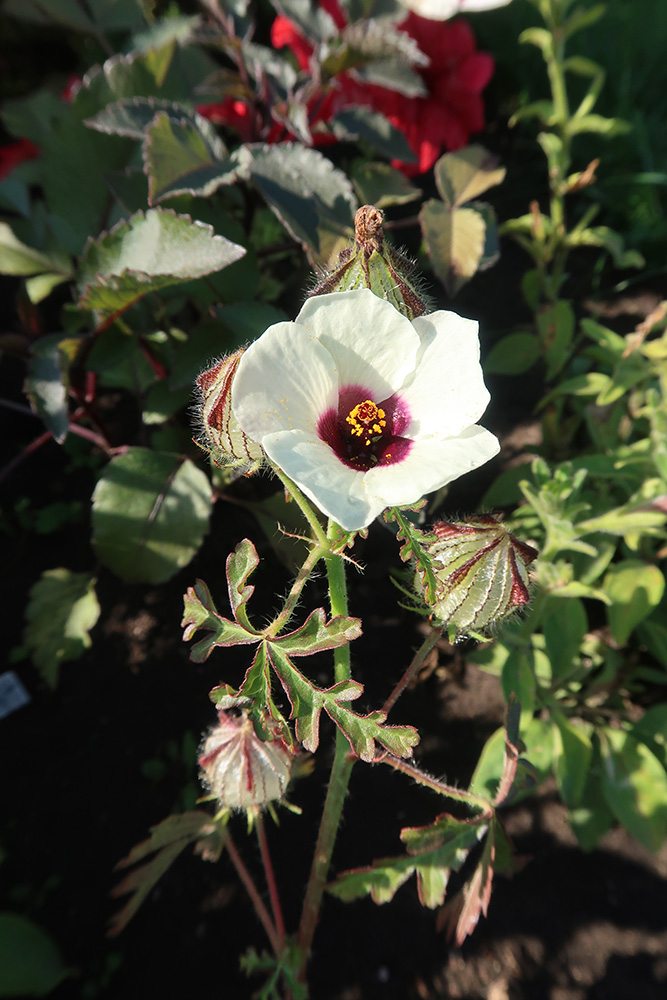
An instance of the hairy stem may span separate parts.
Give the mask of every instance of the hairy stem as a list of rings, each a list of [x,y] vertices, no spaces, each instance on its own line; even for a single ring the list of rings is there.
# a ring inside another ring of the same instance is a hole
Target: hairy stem
[[[387,715],[393,706],[410,682],[417,671],[424,662],[441,637],[443,629],[442,625],[432,628],[415,654],[404,674],[390,694],[382,708],[383,713]]]
[[[304,980],[309,956],[330,866],[332,854],[339,826],[350,777],[356,759],[350,752],[349,743],[341,732],[337,730],[334,760],[331,772],[316,845],[297,935],[297,944],[302,956],[300,979]],[[347,591],[344,562],[341,556],[329,555],[327,559],[330,605],[331,615],[348,615]],[[350,678],[350,657],[349,644],[334,650],[335,677],[336,683]],[[328,534],[331,539],[336,526],[330,521]]]
[[[409,776],[418,783],[452,799],[463,802],[472,807],[480,808],[486,816],[492,811],[492,806],[487,799],[459,789],[429,775],[407,761],[389,754],[377,758],[377,763],[384,763]]]

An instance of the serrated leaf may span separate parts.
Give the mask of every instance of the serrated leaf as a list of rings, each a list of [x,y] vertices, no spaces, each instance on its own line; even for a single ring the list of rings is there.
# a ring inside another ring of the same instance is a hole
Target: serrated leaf
[[[58,949],[50,936],[31,920],[21,915],[7,912],[0,912],[0,997],[45,997],[73,972],[65,967]]]
[[[121,861],[117,867],[124,868],[134,864],[151,854],[156,854],[152,860],[136,869],[122,880],[112,891],[114,897],[131,894],[130,900],[110,921],[108,934],[112,937],[120,933],[126,926],[162,876],[186,846],[203,837],[219,835],[219,826],[213,823],[210,815],[202,811],[195,811],[170,816],[152,828],[149,838],[134,847],[128,856]]]
[[[200,640],[192,648],[189,658],[195,662],[204,662],[216,646],[221,646],[256,643],[259,637],[253,632],[249,632],[244,626],[225,618],[218,613],[207,586],[202,580],[198,580],[194,587],[189,587],[184,598],[184,614],[181,624],[184,628],[183,640],[188,641],[198,629],[212,633]]]
[[[490,188],[503,182],[506,172],[505,168],[498,166],[500,159],[480,145],[475,144],[458,151],[446,154],[439,159],[434,167],[434,174],[437,187],[445,205],[452,210],[478,197]]]
[[[383,726],[387,715],[378,711],[365,716],[357,715],[344,705],[359,697],[363,691],[363,686],[355,681],[349,680],[338,683],[327,689],[319,689],[299,672],[277,644],[272,642],[267,644],[270,659],[292,705],[292,718],[296,719],[296,736],[308,751],[315,752],[319,742],[319,718],[323,708],[348,740],[354,752],[362,759],[369,762],[375,759],[375,741],[379,743],[396,756],[408,758],[419,739],[417,731],[411,726]]]
[[[249,167],[251,178],[273,211],[294,239],[316,252],[320,249],[319,227],[325,223],[338,229],[342,233],[352,228],[357,202],[351,185],[346,176],[321,154],[313,149],[288,143],[269,146],[251,145],[246,148],[251,156]]]
[[[26,625],[24,633],[24,641],[37,668],[51,688],[56,686],[61,663],[80,658],[92,643],[90,632],[99,618],[100,608],[95,592],[95,579],[86,573],[74,573],[64,567],[44,572],[30,590],[30,597],[26,612]]]
[[[319,744],[319,720],[323,707],[329,715],[338,701],[346,702],[358,698],[363,691],[363,685],[351,680],[341,682],[328,689],[320,689],[316,687],[299,672],[279,648],[267,642],[267,651],[272,664],[289,698],[292,708],[291,718],[296,719],[296,737],[308,751],[315,752]]]
[[[658,850],[662,845],[667,834],[667,773],[660,762],[647,746],[626,732],[605,728],[600,734],[603,769],[603,790],[607,803],[618,821],[641,843],[650,850]]]
[[[146,129],[143,149],[144,167],[149,179],[149,203],[152,205],[169,197],[185,193],[209,198],[221,185],[233,183],[237,176],[237,163],[226,154],[226,148],[216,135],[212,138],[205,136],[200,128],[186,119],[177,122],[167,112],[159,112]]]
[[[154,208],[118,223],[113,229],[87,244],[81,263],[78,284],[80,295],[79,307],[97,310],[103,314],[112,314],[125,309],[150,292],[219,271],[240,259],[246,252],[244,248],[214,233],[212,227],[167,209]]]
[[[477,210],[470,208],[456,208],[452,211],[444,204],[435,200],[429,200],[422,206],[420,217],[421,228],[434,271],[445,287],[449,296],[453,297],[456,293],[478,270],[484,254],[486,235],[486,225],[483,215]]]
[[[93,545],[100,560],[126,582],[164,582],[189,562],[198,549],[207,530],[212,503],[211,487],[206,475],[189,460],[177,455],[131,447],[127,452],[114,458],[104,470],[94,491],[92,513]]]
[[[97,113],[84,122],[87,127],[106,134],[122,136],[139,140],[143,139],[146,129],[154,119],[158,112],[164,112],[174,120],[194,120],[202,118],[184,104],[154,97],[132,97],[110,103]],[[205,127],[215,135],[215,131],[206,119],[200,119],[206,123]]]
[[[483,831],[479,827],[444,816],[438,818],[431,826],[422,828],[406,828],[401,831],[401,837],[409,846],[407,855],[378,859],[369,866],[340,873],[334,882],[326,888],[330,893],[346,901],[370,894],[375,904],[382,904],[391,900],[400,886],[414,873],[416,874],[420,904],[430,908],[441,906],[444,900],[451,871],[459,869]]]
[[[611,601],[607,611],[608,619],[615,641],[620,645],[624,645],[628,640],[634,628],[647,617],[660,602],[665,589],[665,578],[657,566],[637,560],[625,560],[611,566],[604,580],[604,590]]]
[[[329,124],[340,140],[359,138],[366,142],[371,148],[383,154],[388,158],[410,163],[416,162],[416,157],[402,133],[391,124],[385,116],[368,108],[355,106],[342,109]]]
[[[289,656],[304,656],[345,645],[360,635],[362,630],[360,619],[341,616],[334,617],[327,622],[325,609],[319,608],[311,613],[302,626],[290,633],[279,636],[272,640],[272,645],[279,646],[283,653]]]
[[[542,356],[542,351],[539,340],[535,335],[530,333],[517,332],[506,336],[492,346],[484,361],[484,370],[486,374],[515,375],[522,374],[530,369]]]

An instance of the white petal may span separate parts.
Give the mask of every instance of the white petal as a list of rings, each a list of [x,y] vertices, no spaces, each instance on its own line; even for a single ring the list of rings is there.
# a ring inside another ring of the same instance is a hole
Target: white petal
[[[476,422],[482,415],[488,404],[489,394],[484,384],[479,358],[478,324],[451,312],[439,311],[429,315],[416,318],[412,324],[422,340],[414,374],[400,390],[400,397],[407,402],[411,416],[411,423],[403,433],[408,439],[433,434],[443,437],[452,437]]]
[[[325,348],[298,324],[283,322],[271,327],[247,349],[240,361],[232,387],[232,406],[236,419],[249,437],[262,444],[265,434],[300,428],[316,435],[317,421],[322,413],[338,404],[338,384],[334,361]]]
[[[406,459],[393,465],[376,467],[364,474],[364,482],[369,498],[382,498],[384,507],[411,503],[482,465],[498,453],[500,446],[494,435],[480,426],[470,426],[456,437],[446,438],[434,437],[415,441]]]
[[[358,384],[368,389],[374,402],[380,402],[397,390],[414,367],[419,347],[419,338],[410,321],[399,313],[396,308],[367,289],[359,289],[346,292],[336,292],[307,299],[295,322],[304,327],[327,348],[335,360],[341,385]]]
[[[363,484],[363,473],[356,471],[345,465],[325,442],[299,431],[292,431],[266,436],[262,443],[268,455],[303,491],[317,506],[320,510],[348,531],[357,530],[371,523],[386,505],[379,498],[368,499]]]

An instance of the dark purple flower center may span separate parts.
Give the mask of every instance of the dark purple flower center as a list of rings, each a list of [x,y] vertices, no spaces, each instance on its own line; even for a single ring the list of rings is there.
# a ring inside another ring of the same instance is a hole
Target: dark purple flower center
[[[377,466],[393,465],[404,460],[411,449],[412,441],[402,436],[410,421],[409,411],[403,400],[397,394],[376,403],[367,387],[351,385],[340,389],[337,410],[333,407],[321,414],[317,428],[320,439],[326,442],[344,464],[358,471],[366,471]]]

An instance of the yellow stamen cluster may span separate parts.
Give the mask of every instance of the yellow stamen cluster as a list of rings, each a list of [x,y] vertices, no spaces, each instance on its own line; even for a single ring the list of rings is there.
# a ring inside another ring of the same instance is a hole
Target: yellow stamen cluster
[[[365,400],[355,406],[345,418],[347,423],[351,425],[351,435],[366,439],[364,444],[368,446],[381,435],[386,426],[385,411],[370,400]]]

